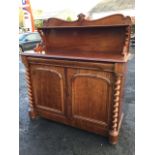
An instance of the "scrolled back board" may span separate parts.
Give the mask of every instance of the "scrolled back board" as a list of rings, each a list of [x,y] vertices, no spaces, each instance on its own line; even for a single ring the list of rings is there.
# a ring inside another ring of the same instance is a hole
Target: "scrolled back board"
[[[57,26],[94,26],[103,25],[107,26],[114,25],[131,25],[131,18],[128,16],[126,17],[121,14],[117,14],[113,15],[98,19],[94,20],[90,20],[86,19],[84,14],[79,14],[78,17],[78,19],[74,21],[67,21],[60,19],[54,18],[50,18],[46,20],[45,19],[43,25],[44,27]]]
[[[43,25],[43,27],[39,28],[38,29],[38,30],[41,35],[43,42],[44,48],[47,52],[60,51],[69,52],[69,51],[73,52],[77,51],[77,53],[82,52],[85,56],[86,52],[99,52],[107,54],[116,54],[120,55],[124,57],[128,55],[129,47],[130,36],[131,18],[128,16],[126,17],[121,14],[117,14],[98,19],[94,20],[87,20],[84,14],[79,14],[77,20],[73,21],[66,21],[61,19],[55,18],[50,18],[46,20],[44,20]]]

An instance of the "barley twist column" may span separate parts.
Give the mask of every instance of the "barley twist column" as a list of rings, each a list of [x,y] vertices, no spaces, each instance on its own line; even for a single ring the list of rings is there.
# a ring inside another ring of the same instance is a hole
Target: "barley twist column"
[[[113,103],[112,118],[111,129],[109,134],[110,138],[109,136],[110,139],[109,139],[112,144],[116,144],[118,140],[118,132],[119,116],[119,112],[120,96],[121,80],[121,76],[117,75],[116,78],[116,80],[114,86],[114,94]]]
[[[129,25],[126,29],[125,38],[124,47],[123,48],[122,55],[125,56],[126,56],[129,46],[130,38],[131,28]]]
[[[30,71],[28,65],[25,65],[26,69],[26,73],[25,77],[26,79],[28,92],[29,100],[29,114],[30,118],[34,119],[36,117],[36,113],[34,109],[34,100],[32,90],[32,86],[30,76]]]

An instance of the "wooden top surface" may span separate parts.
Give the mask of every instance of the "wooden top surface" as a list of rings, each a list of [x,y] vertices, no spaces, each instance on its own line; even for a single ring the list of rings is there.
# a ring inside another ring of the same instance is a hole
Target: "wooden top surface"
[[[117,54],[116,55],[108,53],[109,54],[102,53],[100,52],[96,54],[88,52],[84,52],[80,51],[76,52],[65,52],[65,53],[62,51],[44,52],[46,51],[38,52],[36,52],[33,50],[29,51],[28,51],[21,54],[21,55],[33,57],[41,58],[56,59],[61,60],[61,59],[74,61],[75,60],[98,62],[127,62],[128,58],[130,54],[129,54],[125,57],[123,57]]]

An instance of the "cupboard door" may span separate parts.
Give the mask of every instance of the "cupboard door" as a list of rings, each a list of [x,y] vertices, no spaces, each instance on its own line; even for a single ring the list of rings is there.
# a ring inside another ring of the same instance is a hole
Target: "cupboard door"
[[[73,119],[73,123],[81,127],[86,129],[89,128],[98,127],[103,128],[108,130],[110,118],[111,103],[112,93],[112,77],[113,79],[112,73],[108,72],[104,72],[89,70],[79,69],[69,69],[68,72],[69,86],[70,98],[69,96],[70,104],[70,115]],[[98,132],[102,132],[101,130]]]
[[[65,115],[65,97],[66,99],[65,92],[65,83],[64,72],[64,68],[51,66],[41,65],[32,65],[31,68],[31,76],[33,89],[35,104],[36,108],[39,109],[47,111],[51,113],[51,112],[56,114]]]

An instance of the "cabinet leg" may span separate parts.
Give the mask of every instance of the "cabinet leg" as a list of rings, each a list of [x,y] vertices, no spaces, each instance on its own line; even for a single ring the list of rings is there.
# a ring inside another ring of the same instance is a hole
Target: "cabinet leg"
[[[109,134],[109,142],[112,144],[117,144],[118,142],[118,133],[119,135],[118,131],[110,131]]]
[[[118,142],[118,138],[120,129],[124,115],[123,113],[122,113],[120,121],[118,126],[118,130],[115,131],[115,130],[110,131],[109,134],[109,142],[112,144],[117,144]]]
[[[32,119],[36,119],[38,115],[37,114],[34,110],[29,110],[28,113],[29,113],[29,117]]]

